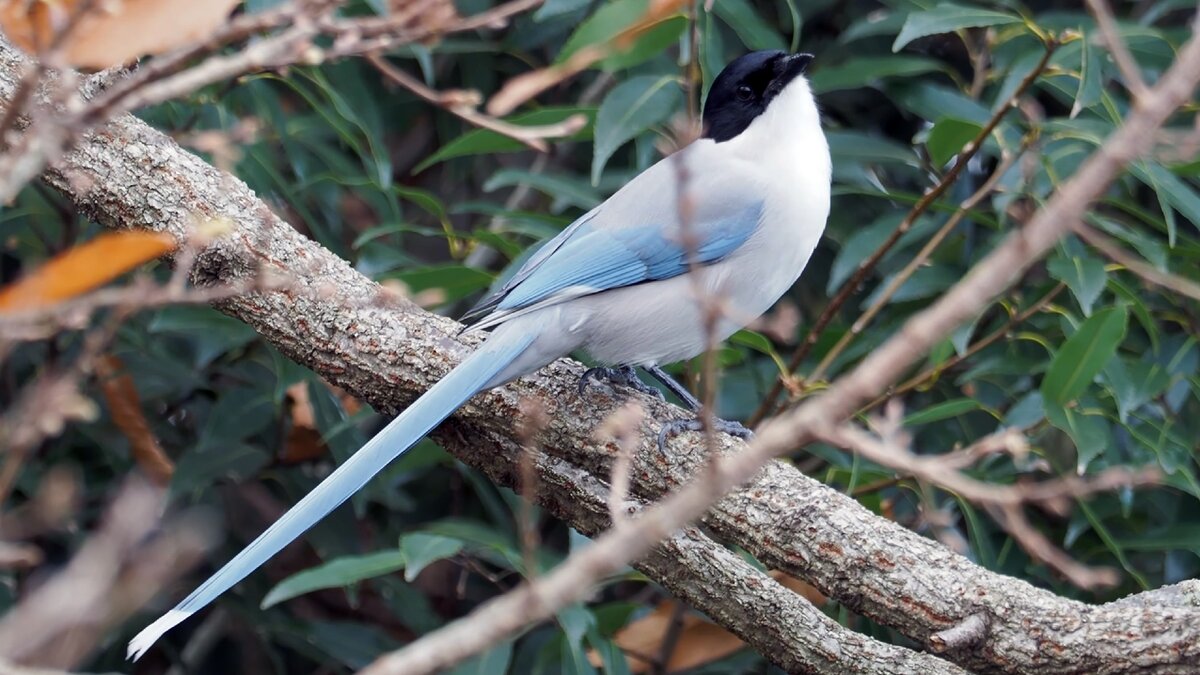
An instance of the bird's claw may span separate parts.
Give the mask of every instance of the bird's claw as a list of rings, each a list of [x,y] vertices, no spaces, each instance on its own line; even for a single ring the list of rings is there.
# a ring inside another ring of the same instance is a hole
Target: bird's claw
[[[578,384],[578,393],[582,396],[589,382],[593,380],[602,380],[610,384],[625,387],[661,400],[665,400],[663,393],[656,388],[643,383],[632,366],[621,366],[616,368],[598,367],[588,369],[581,377]]]
[[[703,423],[701,419],[696,418],[688,420],[671,420],[662,424],[658,437],[658,448],[661,454],[667,455],[666,446],[669,439],[673,436],[690,431],[703,431]],[[747,441],[753,438],[754,434],[750,429],[738,422],[718,418],[713,420],[713,427],[714,431],[727,434]]]

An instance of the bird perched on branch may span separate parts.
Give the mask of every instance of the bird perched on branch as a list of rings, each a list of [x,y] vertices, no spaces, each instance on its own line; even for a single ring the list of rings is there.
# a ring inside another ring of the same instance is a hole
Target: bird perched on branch
[[[130,641],[129,656],[138,659],[161,635],[215,599],[316,523],[477,393],[501,385],[580,349],[613,368],[590,369],[581,384],[597,377],[644,390],[632,367],[642,366],[698,411],[699,403],[658,368],[702,353],[711,339],[722,340],[766,311],[799,278],[824,230],[830,203],[831,160],[814,99],[804,73],[812,56],[764,50],[737,58],[716,77],[703,108],[704,135],[673,155],[655,164],[548,242],[496,292],[467,313],[471,331],[492,330],[486,341],[263,533],[175,607]],[[664,424],[659,449],[671,433],[700,427],[696,420]],[[717,430],[748,437],[749,431],[735,423],[717,420]],[[708,320],[706,305],[718,308],[715,320]]]

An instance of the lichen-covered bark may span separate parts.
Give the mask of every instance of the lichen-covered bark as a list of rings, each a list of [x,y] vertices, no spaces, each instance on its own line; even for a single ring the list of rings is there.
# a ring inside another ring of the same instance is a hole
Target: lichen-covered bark
[[[705,522],[722,541],[746,547],[768,565],[802,577],[838,601],[927,645],[931,635],[978,613],[987,619],[983,642],[945,652],[943,656],[979,672],[1093,673],[1114,672],[1196,672],[1200,665],[1200,610],[1195,583],[1155,592],[1167,602],[1133,600],[1090,607],[981,568],[938,544],[877,516],[783,462],[769,464],[750,485],[718,502]],[[233,233],[209,246],[195,262],[196,283],[235,282],[263,272],[292,280],[287,290],[251,294],[221,303],[220,309],[248,323],[289,356],[385,411],[395,412],[424,391],[467,352],[470,340],[454,337],[458,324],[381,295],[380,288],[328,251],[296,233],[236,178],[223,174],[132,117],[126,116],[87,136],[45,178],[96,220],[110,227],[168,231],[181,238],[196,219],[225,218],[234,225]],[[514,425],[526,397],[539,400],[550,422],[537,439],[551,457],[539,464],[540,481],[562,488],[539,495],[555,513],[586,532],[604,528],[603,509],[567,487],[602,494],[616,447],[593,440],[593,431],[620,403],[600,387],[576,394],[581,365],[564,359],[512,385],[477,396],[434,434],[451,453],[504,483],[511,483],[521,445]],[[764,584],[765,577],[724,556],[691,529],[666,543],[640,565],[653,577],[742,636],[784,667],[801,672],[936,672],[939,661],[850,634]],[[703,465],[703,449],[677,442],[669,459],[652,450],[658,423],[648,420],[632,479],[635,498],[652,501],[684,482]],[[11,94],[18,56],[0,47],[0,93]],[[670,405],[642,399],[652,421],[684,414]],[[743,445],[725,437],[720,450],[734,453]],[[840,642],[840,652],[824,642],[827,637]]]

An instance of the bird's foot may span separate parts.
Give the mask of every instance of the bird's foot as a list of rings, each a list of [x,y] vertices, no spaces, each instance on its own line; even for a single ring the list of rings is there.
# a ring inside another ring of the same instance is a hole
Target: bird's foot
[[[702,431],[704,427],[702,419],[697,418],[688,420],[672,420],[664,423],[661,427],[658,438],[658,447],[660,452],[665,455],[667,442],[673,436],[690,431]],[[750,429],[738,422],[717,418],[713,420],[713,431],[727,434],[747,441],[753,438],[754,434]]]
[[[582,396],[589,382],[593,380],[602,380],[610,384],[625,387],[656,398],[660,400],[666,400],[661,390],[643,383],[632,366],[621,366],[616,368],[598,367],[589,369],[581,376],[578,386],[578,393]]]

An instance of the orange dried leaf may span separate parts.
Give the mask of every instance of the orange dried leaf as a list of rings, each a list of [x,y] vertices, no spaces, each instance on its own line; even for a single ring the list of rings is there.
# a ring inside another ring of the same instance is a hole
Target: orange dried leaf
[[[625,626],[614,637],[614,642],[625,652],[631,674],[651,672],[654,665],[651,661],[663,657],[664,642],[673,632],[673,622],[679,621],[678,634],[670,654],[666,656],[665,672],[681,672],[724,658],[745,646],[741,640],[724,629],[694,614],[677,612],[678,602],[664,601],[658,605],[652,613]],[[592,664],[598,667],[602,665],[600,656],[590,650],[588,656]]]
[[[129,441],[133,457],[139,466],[156,485],[167,486],[173,474],[174,468],[173,462],[167,457],[149,426],[140,406],[140,400],[133,379],[123,371],[123,363],[115,356],[104,356],[96,360],[95,368],[99,384],[115,424]]]
[[[315,415],[309,395],[308,381],[300,381],[288,387],[286,393],[291,402],[290,410],[291,422],[286,434],[281,457],[281,461],[288,464],[309,461],[325,456],[327,449],[321,434],[316,427]]]
[[[111,0],[92,3],[88,14],[79,18],[70,34],[63,42],[63,56],[70,65],[99,69],[121,64],[143,55],[159,53],[205,38],[224,22],[241,0]],[[49,46],[80,8],[81,0],[0,0],[0,27],[11,40],[27,51],[35,53]]]
[[[0,290],[0,312],[32,309],[75,297],[109,282],[139,265],[168,253],[175,248],[175,240],[168,234],[136,231],[103,234],[56,257],[20,280]]]
[[[665,657],[665,672],[671,673],[687,671],[727,657],[745,646],[741,639],[719,626],[695,614],[678,611],[678,601],[668,600],[659,604],[652,613],[625,626],[614,637],[614,641],[625,653],[630,673],[644,673],[653,671],[653,661]],[[823,605],[828,599],[806,582],[779,571],[768,571],[769,576],[784,586],[798,593],[817,606]],[[664,643],[672,633],[675,620],[679,622],[677,637],[670,654],[663,655]],[[589,650],[588,657],[593,666],[600,667],[603,659],[593,650]]]

